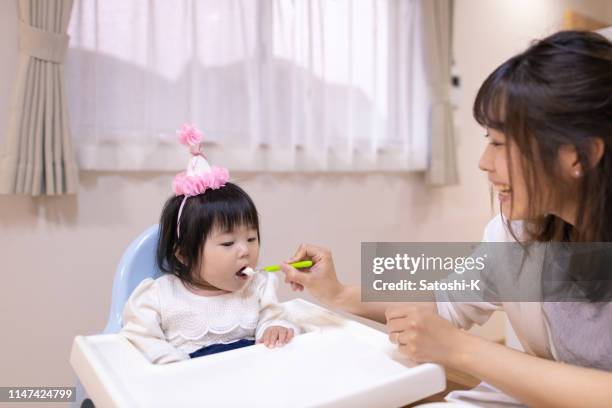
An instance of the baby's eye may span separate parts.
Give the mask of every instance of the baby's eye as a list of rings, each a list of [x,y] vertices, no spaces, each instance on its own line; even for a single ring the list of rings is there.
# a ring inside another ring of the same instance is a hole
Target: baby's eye
[[[491,141],[489,144],[495,147],[501,146],[505,145],[502,143]]]
[[[232,241],[227,241],[229,242],[224,242],[220,245],[224,246],[229,247],[233,245],[235,243]]]
[[[255,237],[251,237],[253,238],[250,238],[249,237],[248,242],[256,242],[257,240],[257,238]]]

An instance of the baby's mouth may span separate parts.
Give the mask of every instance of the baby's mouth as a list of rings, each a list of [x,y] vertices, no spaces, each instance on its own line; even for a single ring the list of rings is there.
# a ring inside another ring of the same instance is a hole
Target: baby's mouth
[[[236,276],[240,277],[241,278],[246,277],[248,276],[244,273],[244,269],[245,270],[247,266],[245,266],[240,269],[240,270],[236,272]]]

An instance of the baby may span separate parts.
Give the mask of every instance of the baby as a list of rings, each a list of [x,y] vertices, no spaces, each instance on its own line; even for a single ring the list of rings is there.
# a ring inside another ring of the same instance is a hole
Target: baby
[[[276,298],[277,277],[271,273],[251,273],[258,261],[260,242],[258,214],[253,201],[240,187],[228,181],[229,176],[226,169],[210,166],[200,148],[201,132],[185,124],[179,134],[181,142],[189,146],[192,156],[187,171],[176,175],[173,184],[175,195],[166,202],[161,215],[157,256],[157,263],[163,275],[157,279],[145,278],[133,292],[124,308],[122,334],[154,364],[170,363],[252,345],[257,341],[269,347],[281,346],[289,342],[299,329],[287,319]]]

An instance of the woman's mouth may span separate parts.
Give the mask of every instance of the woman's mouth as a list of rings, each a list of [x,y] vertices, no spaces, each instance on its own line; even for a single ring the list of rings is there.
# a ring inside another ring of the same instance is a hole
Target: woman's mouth
[[[498,197],[500,201],[505,201],[509,200],[512,192],[510,185],[506,184],[494,184],[494,188],[498,191]]]

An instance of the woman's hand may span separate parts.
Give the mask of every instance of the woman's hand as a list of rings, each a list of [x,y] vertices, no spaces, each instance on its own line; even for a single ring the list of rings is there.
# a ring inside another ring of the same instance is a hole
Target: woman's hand
[[[306,287],[313,296],[324,303],[330,304],[334,304],[344,287],[338,280],[336,274],[331,253],[328,249],[317,247],[312,245],[302,244],[298,249],[292,258],[288,259],[286,263],[281,264],[281,268],[285,275],[285,282],[290,283],[294,291],[302,291]],[[313,266],[307,271],[300,271],[287,264],[302,260],[312,260]]]
[[[398,346],[400,352],[416,362],[432,362],[455,368],[460,365],[460,360],[465,343],[471,335],[464,332],[454,326],[449,322],[438,315],[428,303],[414,304],[389,307],[385,313],[390,341]]]
[[[271,348],[278,346],[282,346],[288,343],[294,336],[294,330],[292,329],[281,326],[271,326],[266,328],[262,336],[257,342],[260,343],[264,343],[266,347]]]

